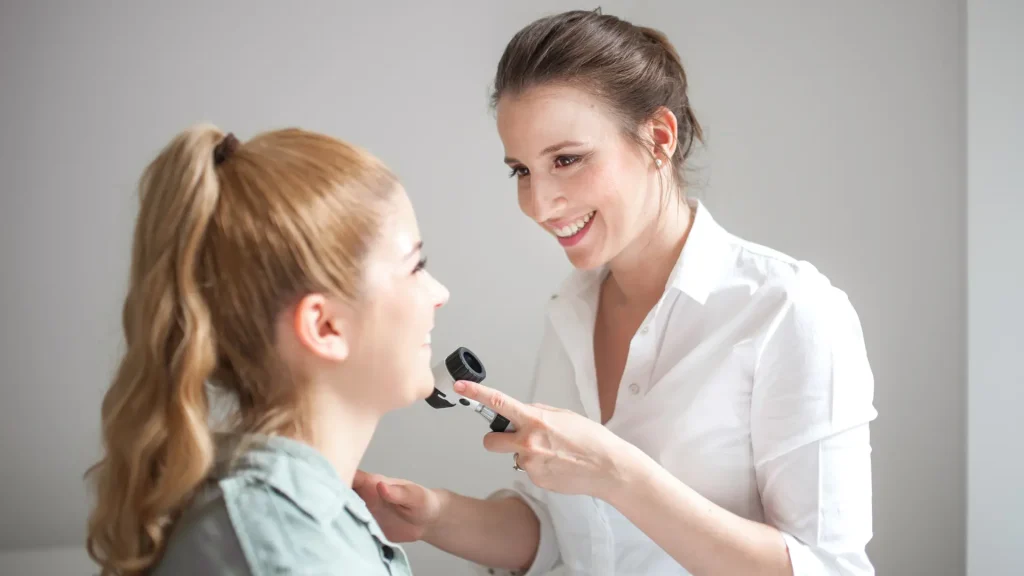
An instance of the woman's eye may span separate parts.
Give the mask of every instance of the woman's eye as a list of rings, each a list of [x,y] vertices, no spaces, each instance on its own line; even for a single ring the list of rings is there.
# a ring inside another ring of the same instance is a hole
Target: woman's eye
[[[570,156],[565,155],[559,156],[555,159],[555,165],[560,168],[568,166],[578,161],[580,157],[578,156]]]
[[[417,263],[413,270],[413,274],[423,271],[426,267],[427,261],[426,257],[422,257]]]
[[[516,166],[511,169],[509,176],[510,178],[515,177],[523,177],[529,175],[529,170],[525,167],[520,166]]]

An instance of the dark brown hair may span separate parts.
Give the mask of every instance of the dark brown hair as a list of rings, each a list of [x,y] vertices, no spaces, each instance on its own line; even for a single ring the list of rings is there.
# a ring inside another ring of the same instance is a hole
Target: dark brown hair
[[[529,88],[545,84],[564,84],[580,88],[605,101],[622,122],[625,134],[645,148],[653,144],[640,139],[638,128],[663,106],[676,115],[678,144],[671,159],[676,182],[681,187],[684,167],[696,140],[703,141],[703,135],[689,102],[686,74],[678,54],[664,34],[655,29],[638,26],[613,16],[594,11],[574,10],[542,18],[521,29],[509,42],[498,64],[491,104],[495,107],[502,96],[519,94]]]

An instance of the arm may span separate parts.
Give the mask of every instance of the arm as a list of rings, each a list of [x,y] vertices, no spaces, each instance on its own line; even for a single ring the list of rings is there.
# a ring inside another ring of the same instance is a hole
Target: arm
[[[742,519],[709,502],[637,450],[627,452],[624,479],[608,493],[609,501],[693,574],[821,574],[862,575],[875,573],[864,550],[872,534],[869,422],[877,415],[872,405],[873,382],[856,313],[843,294],[829,286],[798,292],[764,342],[755,376],[751,410],[752,443],[755,469],[767,525]]]
[[[423,540],[440,549],[474,563],[496,568],[525,569],[532,565],[537,554],[540,537],[540,523],[537,516],[523,500],[514,496],[483,500],[467,497],[445,490],[440,490],[441,513],[438,519],[424,534]]]
[[[485,436],[485,447],[496,452],[518,452],[520,465],[536,485],[562,494],[585,494],[607,501],[691,573],[700,576],[707,574],[789,574],[785,543],[775,528],[742,519],[711,503],[674,477],[639,449],[618,437],[596,422],[570,411],[536,405],[523,405],[499,392],[474,383],[456,383],[456,391],[482,402],[516,423],[516,433],[493,433]]]
[[[446,490],[429,489],[409,481],[357,471],[352,487],[364,501],[388,538],[395,542],[424,541],[442,550],[488,568],[520,570],[530,567],[530,574],[547,572],[558,561],[558,547],[554,537],[551,520],[544,505],[536,500],[530,486],[518,484],[516,491],[508,490],[502,491],[485,500],[465,497]]]
[[[742,518],[714,504],[680,481],[658,464],[637,449],[624,456],[626,465],[618,488],[611,489],[605,499],[694,576],[724,574],[792,575],[786,544],[778,529]]]

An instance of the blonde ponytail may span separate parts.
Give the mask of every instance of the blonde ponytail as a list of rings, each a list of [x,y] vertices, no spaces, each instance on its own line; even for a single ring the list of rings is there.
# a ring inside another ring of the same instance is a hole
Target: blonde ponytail
[[[154,561],[164,542],[165,528],[174,521],[175,512],[207,475],[213,459],[205,384],[216,365],[216,345],[209,310],[196,279],[197,255],[217,203],[219,187],[213,163],[214,149],[222,137],[218,130],[202,126],[177,137],[146,170],[140,187],[141,207],[135,234],[130,288],[122,314],[127,350],[102,405],[102,433],[106,456],[96,467],[97,506],[89,521],[88,551],[103,568],[102,574],[137,574]]]
[[[360,297],[363,261],[376,237],[398,182],[383,164],[362,150],[328,136],[292,129],[269,132],[242,144],[213,127],[203,125],[178,134],[146,169],[140,182],[140,206],[133,243],[130,283],[122,314],[126,351],[102,405],[102,437],[105,457],[89,471],[97,496],[88,524],[87,550],[106,576],[143,575],[162,554],[170,530],[196,490],[208,477],[215,457],[207,384],[227,392],[237,400],[236,431],[293,434],[302,428],[303,415],[299,395],[274,364],[275,320],[287,305],[308,292],[322,292],[352,299]]]

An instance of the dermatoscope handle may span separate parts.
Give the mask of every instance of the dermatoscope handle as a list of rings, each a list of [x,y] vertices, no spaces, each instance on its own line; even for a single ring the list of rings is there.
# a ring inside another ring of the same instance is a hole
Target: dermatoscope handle
[[[435,381],[433,394],[425,401],[431,406],[437,409],[449,408],[459,405],[469,407],[482,416],[490,423],[490,429],[495,432],[515,432],[515,427],[508,419],[475,400],[464,397],[454,391],[454,383],[459,380],[480,383],[486,378],[486,370],[477,356],[465,347],[460,347],[434,366],[433,371]]]

